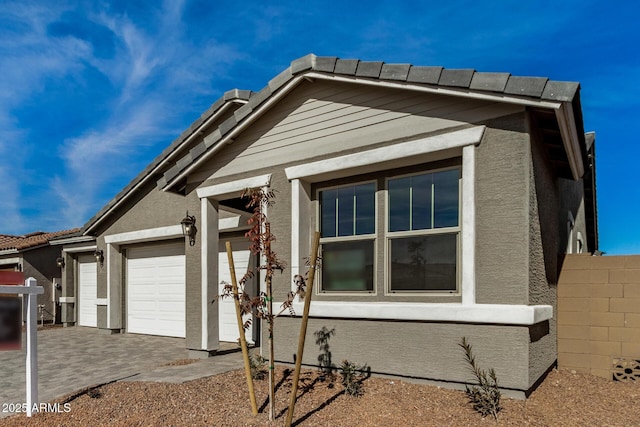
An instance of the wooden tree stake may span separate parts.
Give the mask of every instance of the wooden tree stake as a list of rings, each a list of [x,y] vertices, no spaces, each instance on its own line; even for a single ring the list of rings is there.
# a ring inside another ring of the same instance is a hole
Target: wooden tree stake
[[[235,305],[238,328],[240,336],[240,342],[243,356],[246,378],[249,391],[253,415],[257,417],[258,411],[250,365],[248,348],[246,340],[244,327],[241,314],[237,282],[234,263],[231,243],[227,240],[226,245],[226,249],[227,253],[233,292],[233,297]]]
[[[306,288],[303,314],[301,324],[299,339],[296,362],[291,393],[291,397],[285,425],[291,427],[297,396],[297,392],[306,336],[308,321],[311,299],[313,293],[313,289],[320,235],[319,231],[315,233],[310,255],[310,267],[308,281],[306,284]]]

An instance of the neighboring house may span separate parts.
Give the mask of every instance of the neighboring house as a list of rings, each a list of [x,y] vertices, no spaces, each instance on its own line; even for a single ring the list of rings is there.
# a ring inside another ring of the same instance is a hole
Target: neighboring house
[[[227,275],[224,241],[233,241],[238,271],[256,265],[242,236],[248,214],[239,195],[247,186],[277,189],[276,203],[267,211],[277,238],[274,250],[289,263],[287,271],[275,278],[276,300],[284,300],[296,273],[304,273],[313,231],[320,230],[323,263],[314,291],[309,330],[336,329],[328,344],[334,361],[346,359],[371,365],[371,371],[456,385],[470,380],[458,342],[467,336],[483,366],[495,367],[501,386],[515,395],[526,395],[556,361],[556,283],[564,254],[597,250],[594,134],[584,135],[578,83],[473,71],[310,56],[297,59],[259,92],[229,91],[82,228],[80,239],[95,239],[95,243],[60,241],[68,265],[94,264],[96,281],[83,286],[83,274],[64,270],[63,289],[68,323],[76,322],[108,331],[183,336],[192,356],[216,351],[220,341],[237,339],[231,301],[217,301],[220,280]],[[276,354],[280,362],[293,362],[300,319],[283,317],[277,322]],[[183,236],[180,223],[187,213],[195,217],[198,231],[192,246]],[[317,365],[319,351],[309,338],[303,363]],[[103,260],[97,264],[90,258],[96,249]],[[248,336],[259,341],[257,326]],[[88,279],[94,271],[85,267]]]
[[[60,295],[61,271],[55,260],[59,255],[59,251],[48,243],[50,239],[71,234],[80,230],[78,229],[53,232],[36,232],[20,236],[8,235],[0,235],[0,271],[22,271],[25,278],[34,277],[39,285],[44,287],[44,293],[38,296],[38,304],[40,308],[38,312],[38,321],[51,322],[60,321],[60,309],[57,300]]]

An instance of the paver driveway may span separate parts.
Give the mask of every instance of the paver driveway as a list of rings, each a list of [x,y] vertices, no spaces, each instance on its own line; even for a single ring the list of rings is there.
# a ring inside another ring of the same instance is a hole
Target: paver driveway
[[[65,394],[93,385],[149,372],[174,360],[186,358],[185,339],[128,334],[105,335],[92,328],[72,327],[38,331],[39,398],[39,402],[45,402]],[[25,370],[26,350],[0,352],[0,403],[23,403],[25,399]]]

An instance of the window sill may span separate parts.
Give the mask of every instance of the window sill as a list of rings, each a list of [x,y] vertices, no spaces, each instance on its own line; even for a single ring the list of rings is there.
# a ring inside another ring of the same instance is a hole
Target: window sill
[[[434,303],[365,302],[360,303],[346,302],[312,301],[310,309],[310,317],[394,320],[443,322],[518,325],[533,325],[553,318],[553,307],[546,305],[537,305],[533,306],[523,305],[489,304]],[[303,302],[294,302],[295,317],[301,317],[303,312]]]

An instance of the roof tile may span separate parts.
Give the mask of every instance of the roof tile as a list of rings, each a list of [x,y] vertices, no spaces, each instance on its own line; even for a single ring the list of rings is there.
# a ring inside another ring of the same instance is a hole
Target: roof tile
[[[313,68],[314,71],[334,73],[335,68],[338,57],[316,57],[315,64]]]
[[[272,92],[276,92],[279,88],[288,82],[293,76],[291,72],[290,68],[288,68],[269,81],[268,85],[271,89]]]
[[[271,96],[272,92],[270,86],[265,86],[263,89],[256,93],[251,96],[247,105],[253,110],[259,106],[263,102]]]
[[[314,54],[309,54],[291,62],[290,68],[292,74],[295,74],[312,69],[314,68],[316,57]]]
[[[65,230],[54,232],[35,232],[20,236],[8,235],[0,235],[0,250],[8,250],[10,249],[21,250],[35,247],[47,244],[52,238],[72,234],[80,231],[80,227],[75,229]]]
[[[252,109],[250,105],[246,104],[244,105],[234,112],[234,116],[237,122],[239,122],[247,116],[252,112]]]
[[[237,123],[236,119],[233,115],[220,124],[219,129],[221,135],[224,136],[231,130],[234,128]]]
[[[380,78],[380,73],[384,62],[378,61],[379,62],[360,61],[358,64],[356,71],[356,76],[363,77]]]
[[[225,92],[223,97],[225,101],[230,101],[236,99],[241,99],[246,100],[250,97],[251,93],[251,91],[247,90],[241,90],[236,88]]]
[[[337,59],[334,72],[337,74],[355,75],[359,61],[358,59]]]
[[[407,82],[417,83],[436,84],[438,83],[443,67],[435,66],[412,66],[409,71]]]
[[[180,171],[180,170],[177,164],[174,164],[172,167],[167,170],[164,174],[164,179],[168,182],[172,180],[174,178],[179,175]]]
[[[442,86],[468,88],[471,82],[474,73],[474,69],[443,69],[439,79],[438,84]]]
[[[408,76],[411,65],[409,64],[383,64],[382,69],[380,74],[380,78],[390,80],[406,81]]]
[[[541,77],[526,77],[510,76],[504,91],[504,93],[518,95],[540,97],[548,80],[547,78]]]
[[[198,158],[205,152],[207,148],[206,144],[202,141],[193,147],[189,152],[190,156],[194,159]]]
[[[563,102],[572,101],[576,93],[579,89],[579,83],[575,82],[552,81],[548,81],[543,92],[541,96],[542,99],[550,100],[563,101]]]
[[[481,90],[497,92],[504,92],[510,74],[508,73],[475,72],[473,76],[469,88],[473,90]]]
[[[208,148],[214,144],[222,138],[222,136],[219,129],[216,129],[211,133],[204,138],[204,144],[206,148]]]
[[[182,170],[190,165],[193,161],[193,159],[190,153],[187,153],[186,155],[178,160],[176,164],[179,169]]]

